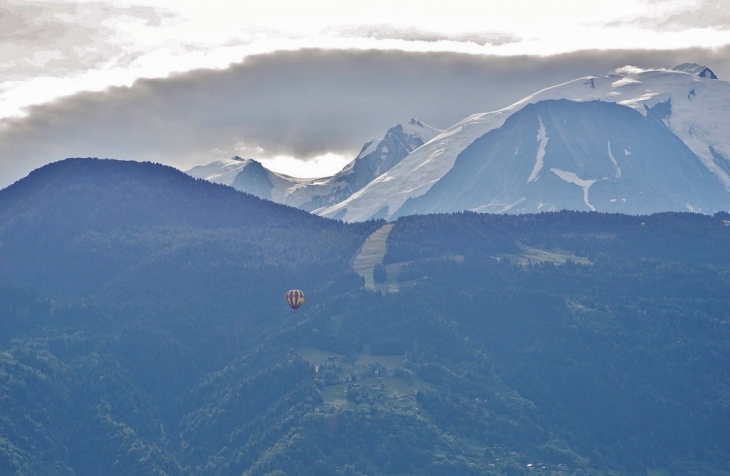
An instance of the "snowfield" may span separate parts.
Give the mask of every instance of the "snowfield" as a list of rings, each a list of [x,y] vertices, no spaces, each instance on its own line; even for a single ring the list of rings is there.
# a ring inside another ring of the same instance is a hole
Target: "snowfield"
[[[634,67],[625,67],[604,76],[588,76],[545,89],[501,110],[472,115],[443,132],[411,153],[399,163],[342,202],[314,210],[317,214],[349,221],[364,221],[374,217],[391,218],[409,198],[422,196],[452,168],[459,154],[477,139],[492,130],[501,127],[508,117],[529,104],[547,100],[564,99],[575,101],[602,101],[615,103],[632,108],[645,116],[650,108],[658,107],[667,112],[664,121],[670,130],[686,144],[708,170],[712,172],[726,189],[730,189],[730,82],[714,79],[710,70],[697,64],[685,64],[672,69],[644,70]],[[542,128],[536,132],[540,147],[532,173],[527,178],[528,182],[537,180],[542,167],[541,157],[550,143]],[[564,180],[569,181],[583,188],[585,204],[593,208],[588,199],[589,181],[574,177],[568,172],[553,170]],[[621,177],[621,171],[608,143],[607,150],[608,157],[616,166],[616,176]],[[504,204],[503,211],[509,210],[515,204]],[[624,155],[630,155],[630,150],[624,150]]]

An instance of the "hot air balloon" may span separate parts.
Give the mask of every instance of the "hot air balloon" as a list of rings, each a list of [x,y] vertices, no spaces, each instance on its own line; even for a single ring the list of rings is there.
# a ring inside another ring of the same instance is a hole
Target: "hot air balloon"
[[[305,300],[305,296],[302,290],[291,290],[286,293],[286,300],[289,306],[295,311],[303,304]]]

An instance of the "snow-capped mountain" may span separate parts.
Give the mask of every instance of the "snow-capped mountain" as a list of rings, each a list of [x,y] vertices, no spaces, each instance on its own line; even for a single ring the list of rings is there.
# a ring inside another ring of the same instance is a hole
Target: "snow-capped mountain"
[[[564,209],[615,211],[634,214],[673,210],[711,212],[730,209],[730,83],[719,80],[709,68],[694,64],[683,64],[671,70],[643,70],[627,66],[608,75],[585,77],[543,90],[501,110],[471,116],[438,135],[348,198],[336,204],[315,209],[315,213],[348,221],[361,221],[373,218],[393,219],[406,214],[468,210],[517,213]]]
[[[245,159],[235,156],[229,159],[220,159],[205,165],[196,166],[186,171],[188,175],[214,182],[236,187],[240,190],[268,199],[272,199],[272,190],[277,189],[287,189],[300,184],[308,183],[312,179],[300,179],[268,170],[259,162],[253,159]]]
[[[730,194],[687,146],[664,125],[665,106],[661,104],[649,109],[646,116],[633,109],[616,104],[600,101],[578,102],[563,100],[547,100],[528,105],[507,118],[503,126],[482,136],[461,152],[451,169],[423,195],[408,199],[393,217],[418,213],[463,210],[497,213],[530,213],[565,209],[644,214],[660,211],[725,211],[730,205]]]
[[[301,179],[270,171],[257,161],[238,157],[215,161],[206,165],[194,167],[186,172],[191,176],[229,185],[239,190],[280,203],[304,209],[309,211],[341,202],[396,165],[411,152],[442,132],[412,118],[406,125],[399,124],[389,129],[382,139],[372,140],[364,144],[358,156],[339,172],[333,176],[314,179]]]

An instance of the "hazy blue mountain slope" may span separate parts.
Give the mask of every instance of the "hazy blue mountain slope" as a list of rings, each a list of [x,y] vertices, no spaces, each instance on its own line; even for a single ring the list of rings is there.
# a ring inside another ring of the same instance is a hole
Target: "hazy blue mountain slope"
[[[671,132],[662,121],[667,104],[660,104],[643,116],[633,109],[612,103],[557,100],[530,104],[508,118],[502,127],[491,131],[475,141],[458,156],[453,168],[424,195],[408,200],[396,215],[464,210],[499,213],[524,213],[568,209],[644,214],[662,211],[702,211],[708,213],[730,209],[730,195],[682,141]]]
[[[253,295],[267,284],[271,271],[282,272],[286,267],[294,282],[301,280],[327,282],[330,270],[346,271],[350,253],[356,250],[368,226],[360,230],[240,193],[230,188],[194,179],[174,169],[153,164],[89,159],[70,159],[43,167],[0,193],[0,277],[35,286],[44,291],[85,295],[112,293],[121,287],[132,286],[155,295],[154,299],[172,299],[172,293],[186,291],[191,299],[201,289],[207,289],[212,276],[228,277],[218,297]],[[257,277],[250,272],[253,265],[263,270]],[[332,253],[314,246],[329,243]]]
[[[730,340],[727,311],[730,306],[730,214],[667,213],[644,216],[583,212],[501,215],[466,213],[402,217],[389,234],[384,271],[400,292],[385,294],[366,291],[348,265],[360,245],[383,221],[351,225],[323,219],[199,180],[159,165],[78,159],[55,164],[0,192],[3,277],[0,286],[0,474],[126,475],[133,474],[283,476],[362,475],[528,475],[537,472],[577,475],[645,475],[652,471],[676,476],[727,475],[730,368]],[[283,290],[300,286],[307,294],[305,305],[294,314],[284,303]]]
[[[719,390],[730,377],[722,361],[729,356],[727,319],[723,310],[730,255],[721,243],[730,235],[728,215],[708,216],[669,213],[644,217],[566,212],[558,214],[523,215],[518,217],[466,214],[401,217],[391,233],[387,262],[412,262],[400,272],[401,281],[429,276],[420,298],[430,303],[432,312],[451,324],[448,329],[460,332],[468,343],[487,350],[500,379],[538,407],[544,425],[574,425],[592,436],[581,442],[567,438],[569,446],[590,452],[591,445],[611,445],[616,457],[627,465],[624,471],[653,459],[657,466],[674,466],[670,474],[714,472],[709,466],[688,464],[692,453],[709,455],[705,450],[720,434],[730,415]],[[513,252],[494,239],[503,235],[517,237],[523,251]],[[709,373],[699,375],[690,355],[703,361]],[[555,266],[556,255],[573,256],[563,265]],[[536,248],[557,254],[549,256],[533,253]],[[524,274],[513,267],[522,261]],[[582,258],[592,263],[580,265]]]

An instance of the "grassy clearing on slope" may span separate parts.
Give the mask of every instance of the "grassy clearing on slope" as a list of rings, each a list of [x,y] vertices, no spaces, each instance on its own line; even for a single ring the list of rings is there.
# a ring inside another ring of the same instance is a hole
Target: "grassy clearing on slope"
[[[367,289],[376,290],[375,283],[373,276],[373,270],[377,264],[382,264],[387,248],[387,238],[394,225],[393,223],[385,225],[374,232],[367,238],[352,260],[352,268],[365,279],[365,285]]]
[[[571,252],[563,250],[551,250],[551,251],[534,248],[524,245],[519,245],[522,251],[519,255],[507,254],[502,254],[497,257],[506,259],[516,264],[524,265],[542,263],[564,264],[570,261],[578,264],[589,265],[593,263],[585,257],[581,257],[576,255]]]
[[[415,393],[429,386],[426,382],[402,369],[404,355],[370,355],[370,346],[366,344],[362,352],[357,357],[354,362],[347,360],[344,356],[331,352],[311,347],[301,347],[300,351],[303,359],[315,366],[317,370],[324,364],[336,367],[346,379],[355,376],[354,380],[328,385],[321,389],[325,404],[337,407],[342,407],[352,404],[348,401],[347,394],[349,388],[364,396],[366,400],[373,401],[384,398],[400,406],[411,408],[415,407]],[[364,378],[362,372],[376,365],[383,367],[374,376],[368,372]]]

